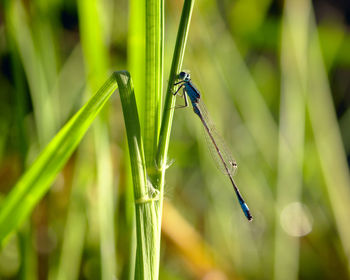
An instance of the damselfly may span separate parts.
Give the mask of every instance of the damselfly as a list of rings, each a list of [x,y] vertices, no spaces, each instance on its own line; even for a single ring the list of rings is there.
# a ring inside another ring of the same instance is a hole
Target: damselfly
[[[250,213],[249,209],[233,179],[234,172],[237,167],[236,163],[233,159],[220,136],[216,131],[215,127],[210,120],[209,116],[205,107],[201,99],[201,95],[199,91],[193,84],[190,78],[190,74],[185,72],[181,72],[178,76],[178,80],[181,80],[173,85],[179,85],[179,86],[174,94],[175,95],[183,88],[183,95],[185,103],[183,107],[187,107],[189,105],[187,97],[190,99],[194,112],[198,115],[200,119],[203,124],[209,138],[208,144],[212,144],[215,155],[220,168],[229,178],[232,184],[237,197],[241,207],[247,219],[250,221],[252,220],[252,216]]]

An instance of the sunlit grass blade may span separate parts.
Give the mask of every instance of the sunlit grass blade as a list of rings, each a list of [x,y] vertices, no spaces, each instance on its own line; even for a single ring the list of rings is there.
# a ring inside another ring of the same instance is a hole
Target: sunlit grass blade
[[[144,106],[141,110],[143,114],[140,119],[144,149],[144,161],[146,165],[147,174],[146,191],[152,193],[137,198],[137,195],[134,182],[134,188],[136,219],[137,245],[136,258],[135,279],[158,279],[159,268],[160,242],[160,225],[161,209],[156,206],[159,205],[159,198],[158,194],[159,190],[156,169],[156,157],[160,125],[163,77],[163,71],[164,19],[164,0],[147,0],[145,3],[145,22],[146,26],[145,39],[145,90],[142,94],[142,100],[140,103]],[[149,195],[156,196],[156,200],[147,201]],[[130,138],[129,140],[129,150],[130,148]]]
[[[139,116],[145,116],[145,97],[144,99],[145,89],[145,48],[146,31],[145,26],[146,6],[145,2],[148,0],[130,0],[129,3],[128,24],[129,26],[128,31],[127,48],[128,56],[127,63],[129,72],[132,74],[136,100]],[[123,231],[123,233],[127,239],[126,245],[127,245],[126,251],[128,254],[128,263],[122,275],[122,279],[134,279],[135,272],[136,252],[136,239],[135,216],[135,208],[132,206],[134,202],[134,194],[132,184],[132,176],[130,170],[127,170],[126,176],[127,178],[126,182],[125,205],[125,213],[126,225]],[[130,161],[125,161],[126,165],[130,165]]]
[[[21,265],[19,273],[19,279],[25,279],[32,280],[36,279],[36,274],[35,267],[37,267],[37,262],[36,258],[35,251],[32,246],[32,241],[33,233],[32,226],[30,223],[26,223],[21,229],[18,234],[19,247],[21,254]]]
[[[134,195],[136,218],[136,230],[137,244],[135,274],[135,279],[157,279],[158,275],[158,268],[159,244],[157,241],[158,231],[155,208],[155,201],[160,198],[152,195],[154,190],[151,185],[148,185],[146,173],[146,169],[143,144],[141,136],[141,131],[134,91],[131,78],[128,71],[115,76],[118,82],[120,96],[122,104],[126,129],[128,142],[130,159],[134,189]]]
[[[75,169],[77,170],[74,174],[72,188],[67,216],[65,224],[60,257],[57,272],[53,279],[64,280],[72,280],[79,279],[79,271],[88,228],[88,218],[86,214],[88,201],[86,198],[88,191],[88,187],[92,184],[93,174],[89,170],[91,167],[91,163],[89,162],[90,154],[86,153],[88,141],[83,141],[77,152],[77,155],[75,163]]]
[[[145,157],[147,168],[154,168],[157,145],[160,125],[161,105],[162,100],[161,96],[163,81],[163,0],[146,0],[146,37],[145,42],[146,52],[145,93],[142,95],[144,99],[143,103],[145,107],[143,108],[144,114],[141,118],[141,126],[145,149]]]
[[[115,251],[115,216],[114,205],[115,197],[113,180],[111,154],[108,127],[108,105],[99,116],[93,126],[93,132],[96,157],[97,179],[97,211],[91,211],[96,214],[98,225],[98,231],[100,239],[101,275],[101,279],[110,279],[116,277],[117,270],[116,265],[117,263]],[[88,83],[88,93],[93,92],[98,86],[106,75],[108,71],[107,67],[108,63],[108,45],[105,43],[103,19],[104,13],[100,2],[95,0],[91,1],[78,1],[78,8],[81,38]],[[94,17],[94,21],[90,20]]]
[[[350,211],[350,183],[349,166],[340,133],[331,93],[320,49],[318,35],[314,18],[312,14],[310,26],[314,29],[309,37],[310,43],[308,50],[308,67],[309,78],[307,104],[313,132],[315,137],[315,141],[319,156],[323,174],[332,208],[336,225],[344,252],[347,258],[347,264],[348,274],[350,271],[350,225],[348,221],[348,214]]]
[[[282,75],[281,82],[280,127],[279,132],[277,192],[276,211],[275,248],[274,274],[276,279],[286,278],[287,279],[297,279],[299,274],[299,248],[300,246],[298,238],[290,238],[290,233],[280,226],[291,222],[282,215],[283,213],[292,214],[287,210],[302,204],[300,204],[302,192],[304,151],[305,111],[305,99],[307,79],[307,65],[303,62],[307,61],[306,53],[303,50],[307,48],[307,42],[309,26],[310,6],[307,2],[295,1],[291,0],[286,2],[284,13],[282,35],[281,63]],[[302,228],[303,227],[295,222],[293,226]]]
[[[32,35],[32,32],[27,13],[23,4],[21,1],[11,1],[8,6],[9,22],[7,23],[9,31],[13,34],[24,68],[28,82],[34,111],[35,120],[39,143],[39,145],[47,144],[49,140],[54,134],[58,126],[57,106],[54,105],[56,101],[50,93],[46,73],[40,51],[35,44],[35,39]]]
[[[162,176],[164,176],[166,168],[167,155],[171,130],[172,123],[174,112],[175,101],[175,97],[172,93],[176,90],[174,84],[178,74],[180,73],[182,66],[190,24],[194,4],[194,0],[185,0],[183,8],[176,41],[168,82],[164,105],[161,128],[159,138],[159,143],[157,157],[157,167],[161,169]],[[163,180],[160,184],[161,187],[164,182]]]
[[[148,0],[129,0],[129,22],[127,47],[128,49],[128,69],[132,76],[134,85],[137,105],[140,116],[144,116],[146,107],[144,102],[145,102],[144,94],[145,90],[145,36],[146,38],[145,31],[145,13],[146,6],[145,2]]]
[[[0,243],[2,244],[5,238],[19,226],[28,216],[33,208],[47,191],[58,173],[61,169],[79,143],[94,119],[117,87],[114,75],[112,75],[95,95],[89,101],[86,105],[82,107],[51,141],[33,164],[19,180],[12,190],[5,199],[0,210]]]
[[[156,174],[157,190],[159,190],[159,201],[156,205],[157,213],[157,247],[157,270],[159,270],[160,238],[161,221],[163,204],[163,200],[165,177],[165,173],[167,165],[167,157],[172,123],[175,103],[175,96],[173,95],[174,85],[177,75],[181,70],[189,29],[194,4],[194,0],[185,0],[183,7],[178,31],[172,61],[166,93],[163,112],[158,144],[156,159],[156,165],[158,169]]]
[[[89,1],[77,0],[78,7],[80,28],[83,52],[84,52],[84,58],[86,62],[87,73],[91,86],[96,86],[103,81],[105,73],[108,63],[107,56],[107,52],[102,31],[102,25],[100,21],[100,10],[99,1],[93,0]],[[90,90],[96,90],[94,87]]]

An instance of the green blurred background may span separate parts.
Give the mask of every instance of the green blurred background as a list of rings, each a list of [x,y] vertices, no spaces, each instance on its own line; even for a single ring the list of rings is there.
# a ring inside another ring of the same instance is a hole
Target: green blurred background
[[[248,224],[240,209],[228,180],[215,166],[206,145],[200,121],[189,108],[176,110],[169,153],[169,167],[166,178],[160,271],[161,279],[350,279],[350,180],[349,175],[350,141],[350,3],[346,1],[268,0],[203,0],[195,3],[183,68],[191,71],[193,81],[200,90],[211,116],[238,163],[236,181],[254,216],[254,221]],[[0,7],[0,191],[3,198],[38,154],[63,125],[105,81],[112,71],[126,69],[139,80],[143,69],[143,43],[129,29],[143,21],[142,15],[136,17],[130,10],[145,2],[120,0],[34,0],[30,1],[4,0]],[[0,279],[113,279],[128,279],[133,268],[133,209],[125,131],[119,96],[116,94],[58,177],[49,192],[36,208],[31,217],[0,251]],[[183,1],[165,1],[165,85],[167,81]],[[137,95],[143,94],[140,86]]]

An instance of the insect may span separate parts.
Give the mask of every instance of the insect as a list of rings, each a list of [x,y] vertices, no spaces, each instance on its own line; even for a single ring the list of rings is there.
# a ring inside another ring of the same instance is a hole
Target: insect
[[[229,177],[243,212],[248,220],[251,221],[253,218],[250,211],[233,179],[234,173],[237,167],[237,165],[235,161],[230,154],[229,150],[227,149],[224,141],[220,135],[216,130],[214,124],[211,122],[205,106],[201,100],[201,95],[199,91],[193,84],[190,77],[189,73],[182,71],[178,76],[179,81],[173,85],[179,85],[174,95],[178,94],[181,89],[183,89],[183,95],[185,103],[182,107],[188,107],[189,104],[188,99],[189,97],[194,112],[200,119],[204,127],[208,137],[209,138],[207,142],[218,165],[220,170]]]

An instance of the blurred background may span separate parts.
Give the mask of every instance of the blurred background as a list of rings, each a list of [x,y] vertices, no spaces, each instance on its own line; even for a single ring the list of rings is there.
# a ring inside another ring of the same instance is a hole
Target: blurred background
[[[235,179],[255,218],[251,223],[247,222],[240,208],[228,179],[216,168],[208,150],[200,121],[190,108],[175,111],[169,155],[169,167],[166,178],[160,271],[160,279],[350,279],[350,183],[349,174],[350,152],[350,7],[349,1],[265,0],[203,0],[195,3],[183,68],[191,71],[192,80],[200,90],[212,118],[239,165]],[[144,48],[130,30],[138,19],[129,14],[129,9],[136,6],[138,1],[117,0],[36,0],[30,1],[4,0],[0,7],[0,190],[2,199],[34,159],[66,121],[74,114],[114,71],[126,69],[136,76]],[[105,109],[31,217],[0,251],[0,279],[113,279],[129,279],[133,268],[133,207],[125,132],[119,97],[115,94]],[[165,1],[165,85],[167,81],[183,1]]]

